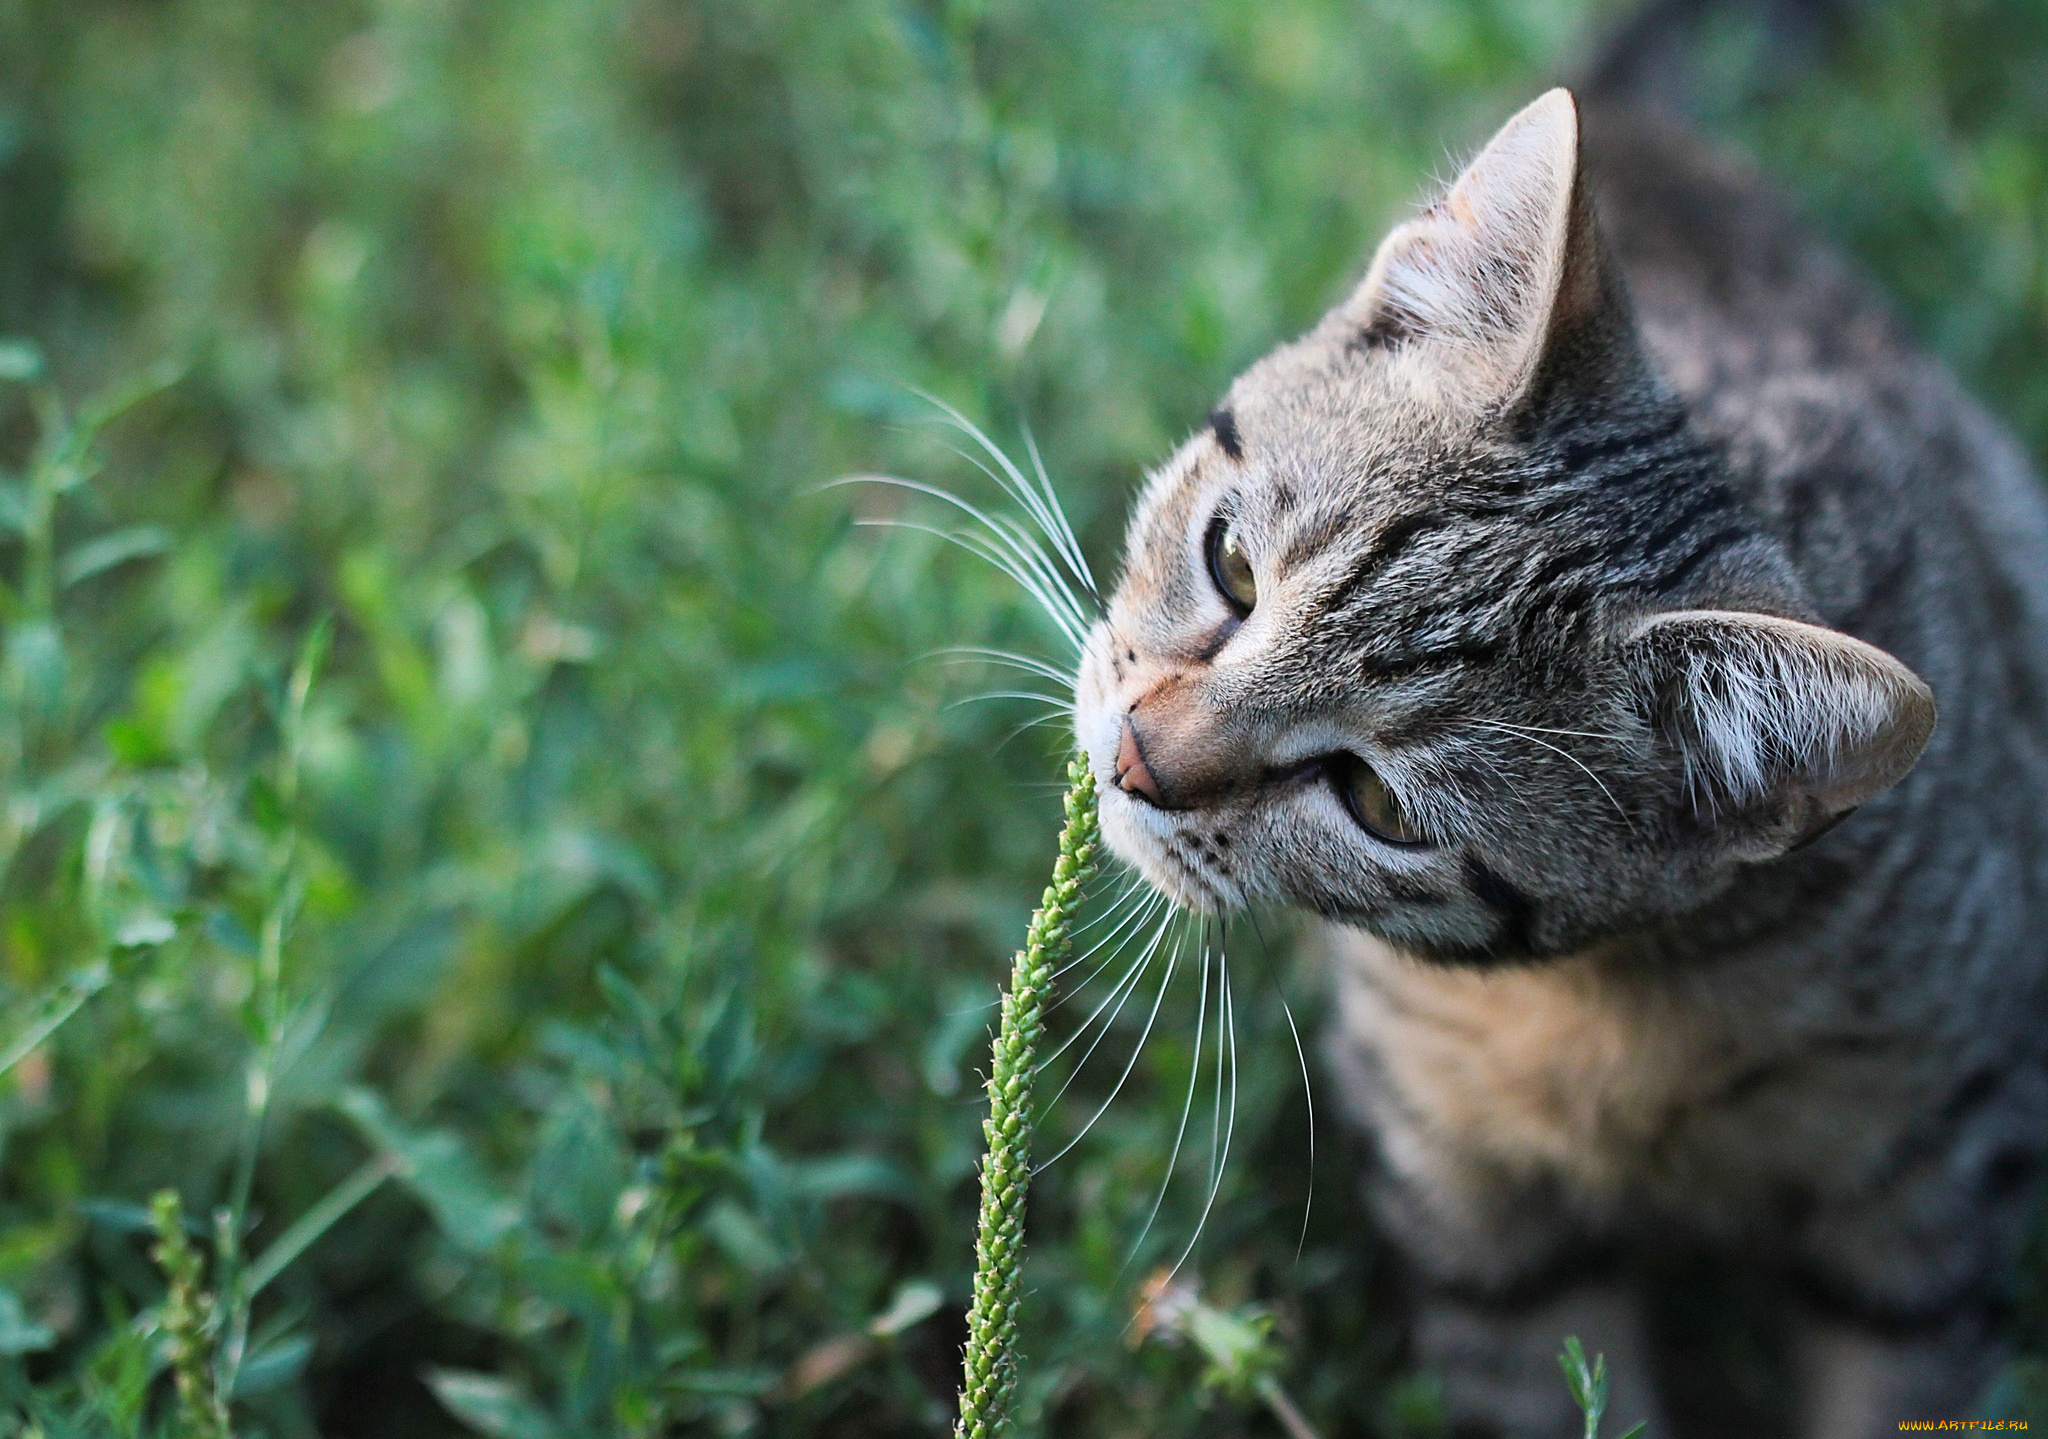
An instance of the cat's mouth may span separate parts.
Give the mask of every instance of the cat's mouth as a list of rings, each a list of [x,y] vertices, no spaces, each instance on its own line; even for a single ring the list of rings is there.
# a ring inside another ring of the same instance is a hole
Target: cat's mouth
[[[1115,854],[1137,869],[1151,886],[1184,907],[1205,914],[1218,914],[1243,906],[1243,888],[1233,873],[1234,866],[1225,846],[1217,836],[1204,834],[1198,812],[1168,812],[1114,783],[1115,768],[1109,766],[1110,781],[1103,781],[1104,766],[1097,764],[1102,836]]]

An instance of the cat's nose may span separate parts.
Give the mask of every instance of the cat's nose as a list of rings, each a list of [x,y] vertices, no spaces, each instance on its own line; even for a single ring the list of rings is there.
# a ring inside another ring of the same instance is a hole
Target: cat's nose
[[[1118,757],[1116,763],[1116,783],[1120,790],[1140,797],[1155,805],[1161,802],[1158,786],[1144,758],[1133,719],[1128,715],[1123,719]]]

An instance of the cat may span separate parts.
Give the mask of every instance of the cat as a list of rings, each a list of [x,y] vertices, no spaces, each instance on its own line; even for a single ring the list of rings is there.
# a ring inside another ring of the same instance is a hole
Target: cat
[[[1998,1292],[2019,1248],[2048,1124],[2048,733],[2048,505],[2018,446],[1899,330],[1853,271],[1784,212],[1760,183],[1659,121],[1581,106],[1560,88],[1513,116],[1442,197],[1388,236],[1353,295],[1239,376],[1202,428],[1149,477],[1129,525],[1121,579],[1085,646],[1073,710],[1111,850],[1185,907],[1212,914],[1275,901],[1319,915],[1336,996],[1330,1050],[1347,1101],[1377,1141],[1376,1210],[1418,1277],[1417,1359],[1442,1381],[1454,1434],[1546,1439],[1578,1431],[1554,1356],[1567,1332],[1606,1352],[1617,1376],[1612,1414],[1663,1435],[1638,1280],[1645,1255],[1704,1244],[1785,1286],[1802,1435],[1872,1439],[1907,1419],[1964,1417],[1999,1363]]]

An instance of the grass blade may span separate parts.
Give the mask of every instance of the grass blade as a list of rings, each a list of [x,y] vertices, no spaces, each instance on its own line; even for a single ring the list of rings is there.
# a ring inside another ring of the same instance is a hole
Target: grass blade
[[[246,1297],[252,1298],[263,1290],[276,1276],[400,1168],[398,1156],[384,1151],[363,1164],[288,1227],[250,1267],[245,1277]]]
[[[94,996],[112,982],[112,967],[104,958],[77,971],[46,990],[33,1007],[37,1014],[0,1054],[0,1075],[5,1075],[51,1036]]]

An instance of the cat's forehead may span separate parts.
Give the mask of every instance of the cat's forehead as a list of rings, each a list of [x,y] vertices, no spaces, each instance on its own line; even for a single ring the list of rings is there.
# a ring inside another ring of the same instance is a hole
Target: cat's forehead
[[[1286,571],[1323,560],[1339,564],[1383,530],[1417,511],[1433,508],[1484,468],[1486,446],[1468,425],[1427,402],[1389,366],[1320,334],[1270,354],[1238,378],[1210,418],[1209,424],[1152,477],[1140,525],[1145,542],[1170,544],[1217,513],[1227,512],[1272,568]]]

